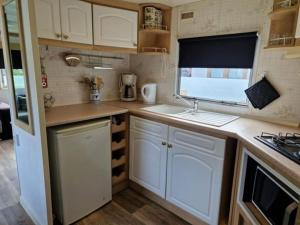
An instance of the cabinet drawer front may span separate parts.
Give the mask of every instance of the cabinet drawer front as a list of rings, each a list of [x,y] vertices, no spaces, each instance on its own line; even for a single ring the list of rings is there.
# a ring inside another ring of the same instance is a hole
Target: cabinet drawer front
[[[189,131],[173,127],[169,127],[169,142],[173,144],[174,145],[178,144],[186,147],[191,148],[217,156],[221,158],[224,158],[225,150],[225,142],[227,142],[223,139],[218,138],[202,134]]]
[[[156,122],[151,121],[149,120],[143,119],[133,116],[131,116],[130,119],[130,129],[132,129],[150,134],[161,138],[162,139],[166,140],[168,135],[168,127],[167,125]]]

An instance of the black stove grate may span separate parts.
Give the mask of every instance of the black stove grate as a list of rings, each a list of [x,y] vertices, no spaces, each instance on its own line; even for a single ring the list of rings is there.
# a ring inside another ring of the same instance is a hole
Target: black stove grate
[[[292,160],[298,164],[300,164],[300,134],[294,133],[288,133],[284,134],[280,133],[277,135],[269,133],[264,132],[259,136],[258,136],[254,138],[256,139],[270,147],[280,153]]]

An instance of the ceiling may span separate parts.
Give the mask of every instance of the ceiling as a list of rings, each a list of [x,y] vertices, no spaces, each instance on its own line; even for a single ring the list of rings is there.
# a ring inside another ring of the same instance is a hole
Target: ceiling
[[[168,5],[174,7],[180,5],[187,4],[193,2],[200,1],[198,0],[127,0],[125,1],[137,3],[139,4],[142,3],[159,3]]]

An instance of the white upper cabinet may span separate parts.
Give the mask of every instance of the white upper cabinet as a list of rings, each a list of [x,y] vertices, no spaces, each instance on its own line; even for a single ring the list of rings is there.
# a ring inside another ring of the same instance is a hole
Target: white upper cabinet
[[[94,44],[97,45],[118,47],[127,48],[137,48],[137,39],[138,35],[137,31],[138,25],[138,12],[108,7],[105,6],[93,5],[94,29]]]
[[[37,20],[36,18],[37,27],[38,37],[43,38],[61,40],[61,33],[60,12],[60,1],[58,0],[35,0],[35,9]]]
[[[87,44],[93,44],[92,16],[92,5],[89,3],[77,0],[60,0],[61,14],[62,38],[63,41],[75,42]]]

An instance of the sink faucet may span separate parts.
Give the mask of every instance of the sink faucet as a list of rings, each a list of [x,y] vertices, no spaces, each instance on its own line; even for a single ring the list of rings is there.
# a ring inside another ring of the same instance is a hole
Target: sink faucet
[[[185,99],[181,96],[176,94],[172,95],[177,99],[179,100],[190,107],[191,112],[195,113],[196,112],[198,111],[199,107],[199,99],[198,101],[195,97],[193,100],[193,103],[190,102]]]
[[[193,103],[194,103],[193,112],[197,112],[199,108],[199,100],[195,99],[194,98]]]

